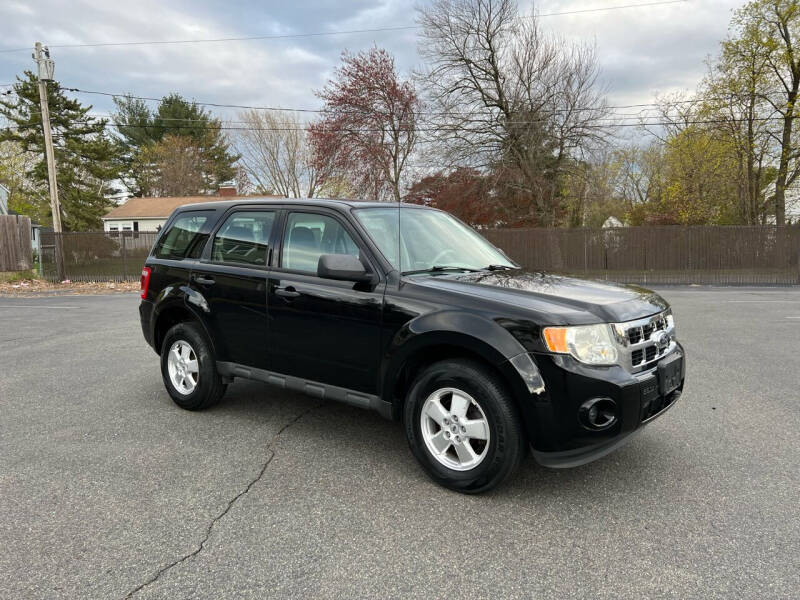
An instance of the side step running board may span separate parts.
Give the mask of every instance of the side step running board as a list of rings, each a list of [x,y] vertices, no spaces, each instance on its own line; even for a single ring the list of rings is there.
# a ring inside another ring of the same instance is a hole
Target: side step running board
[[[259,381],[285,389],[306,394],[313,397],[338,401],[360,408],[374,410],[386,418],[392,419],[392,405],[377,396],[339,387],[247,366],[232,362],[218,361],[216,364],[218,373],[224,377],[241,377],[252,380]]]

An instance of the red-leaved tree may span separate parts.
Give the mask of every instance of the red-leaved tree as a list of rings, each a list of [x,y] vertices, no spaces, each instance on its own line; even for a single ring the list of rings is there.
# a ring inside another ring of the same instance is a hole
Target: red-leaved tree
[[[325,102],[321,119],[310,126],[310,138],[315,160],[321,164],[335,164],[334,171],[349,182],[356,193],[374,199],[391,198],[399,202],[402,176],[417,139],[416,125],[420,102],[412,84],[399,79],[392,56],[385,49],[375,48],[355,54],[343,53],[341,66],[336,69],[334,76],[317,95]]]
[[[491,179],[472,168],[459,168],[446,175],[441,172],[434,175],[424,177],[411,186],[405,198],[405,202],[425,205],[440,209],[452,214],[473,227],[490,227],[497,224],[497,208],[492,200],[494,196]]]

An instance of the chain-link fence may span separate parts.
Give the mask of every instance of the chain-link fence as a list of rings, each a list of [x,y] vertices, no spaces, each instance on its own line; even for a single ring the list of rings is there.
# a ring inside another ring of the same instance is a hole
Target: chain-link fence
[[[800,227],[750,226],[710,227],[673,227],[635,227],[604,229],[488,229],[482,233],[525,268],[624,282],[648,284],[800,285]],[[141,268],[158,234],[138,232],[90,232],[84,233],[42,233],[42,265],[45,279],[56,280],[55,252],[57,236],[61,237],[66,275],[71,281],[136,281],[140,276]]]
[[[800,283],[800,268],[797,263],[800,252],[800,227],[750,226],[666,226],[662,227],[632,227],[601,229],[496,229],[483,232],[487,238],[526,268],[623,282],[649,284],[791,285]]]
[[[41,264],[44,278],[53,281],[58,279],[56,265],[56,253],[57,243],[60,239],[64,260],[65,278],[74,281],[135,281],[140,278],[142,266],[158,234],[154,232],[93,232],[41,233]]]

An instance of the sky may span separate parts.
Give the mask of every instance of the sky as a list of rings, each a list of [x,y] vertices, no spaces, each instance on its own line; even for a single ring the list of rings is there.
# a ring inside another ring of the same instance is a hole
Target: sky
[[[415,29],[410,30],[195,44],[76,48],[52,48],[56,78],[64,86],[88,90],[159,97],[175,91],[201,102],[313,109],[321,104],[312,91],[321,88],[338,64],[342,50],[358,51],[376,44],[391,50],[402,73],[421,67]],[[31,48],[37,40],[49,45],[102,42],[125,42],[316,33],[415,25],[414,2],[399,0],[205,0],[158,1],[154,0],[4,0],[0,5],[0,84],[12,83],[16,75],[34,66],[29,51],[3,52],[8,49]],[[549,13],[648,3],[648,0],[534,0],[544,30],[569,38],[595,43],[611,105],[653,102],[654,95],[693,89],[704,75],[706,58],[717,53],[733,12],[744,0],[689,0],[681,3],[545,17]],[[93,104],[98,114],[113,110],[112,98],[94,95],[78,95],[84,104]],[[521,0],[521,14],[532,10],[531,0]],[[220,116],[232,118],[232,111],[214,109]]]

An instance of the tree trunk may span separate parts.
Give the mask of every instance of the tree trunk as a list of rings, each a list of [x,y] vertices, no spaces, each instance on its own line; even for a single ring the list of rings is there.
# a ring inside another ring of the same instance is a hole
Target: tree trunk
[[[754,97],[751,93],[749,100],[748,111],[747,136],[747,153],[746,157],[747,165],[747,191],[747,196],[745,209],[746,213],[746,218],[745,223],[749,225],[753,225],[757,223],[757,216],[755,208],[757,204],[758,200],[759,189],[755,180],[755,171],[754,167],[755,157],[755,145],[754,122],[755,114]]]
[[[776,181],[774,205],[775,205],[775,219],[776,225],[781,226],[785,224],[785,191],[788,172],[788,165],[791,146],[791,138],[794,115],[793,116],[795,96],[791,94],[789,99],[787,111],[784,118],[779,167]]]
[[[399,182],[395,180],[392,184],[393,190],[393,194],[395,202],[400,203],[401,201],[401,196],[399,186]]]

